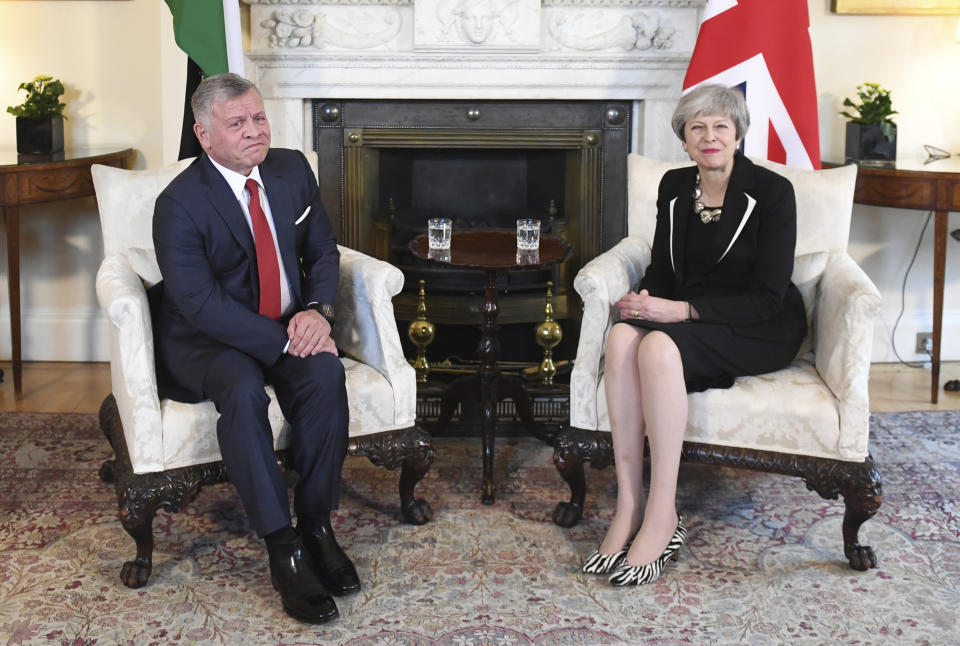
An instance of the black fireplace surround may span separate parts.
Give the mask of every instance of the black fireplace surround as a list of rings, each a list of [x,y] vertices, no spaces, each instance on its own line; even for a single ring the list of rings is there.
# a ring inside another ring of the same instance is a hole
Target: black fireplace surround
[[[425,231],[428,217],[450,217],[455,229],[512,228],[517,217],[540,218],[544,232],[562,236],[573,245],[574,255],[559,269],[515,271],[498,282],[501,324],[506,328],[517,325],[521,339],[543,318],[546,281],[553,282],[554,314],[564,327],[565,339],[554,358],[573,358],[581,305],[572,288],[573,277],[585,262],[618,242],[626,234],[626,161],[630,143],[630,104],[626,102],[582,101],[506,101],[316,100],[313,105],[314,147],[319,156],[319,179],[323,200],[341,244],[395,264],[405,273],[405,290],[393,300],[404,340],[406,323],[415,317],[418,280],[426,280],[429,319],[436,324],[470,324],[464,332],[481,322],[482,274],[437,268],[414,259],[406,248],[410,238]],[[472,356],[472,340],[458,348],[440,340],[455,336],[438,331],[437,340],[427,351],[432,362],[451,354]],[[536,360],[536,345],[520,342],[525,351],[509,353],[512,359]],[[504,340],[508,343],[512,332],[505,328]]]

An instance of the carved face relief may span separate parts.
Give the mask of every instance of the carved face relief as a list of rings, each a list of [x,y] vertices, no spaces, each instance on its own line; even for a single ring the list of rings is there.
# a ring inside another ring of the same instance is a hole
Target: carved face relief
[[[465,37],[474,44],[481,44],[485,42],[493,30],[495,15],[495,10],[491,3],[486,0],[467,0],[460,5],[459,12],[461,28]]]

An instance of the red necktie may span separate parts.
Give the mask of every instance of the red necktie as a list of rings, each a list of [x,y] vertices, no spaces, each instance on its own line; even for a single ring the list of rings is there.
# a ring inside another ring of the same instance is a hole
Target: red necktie
[[[281,309],[280,272],[273,236],[265,215],[261,207],[257,182],[253,179],[248,179],[245,184],[250,194],[249,208],[254,234],[259,275],[260,295],[259,314],[275,319],[281,319]]]

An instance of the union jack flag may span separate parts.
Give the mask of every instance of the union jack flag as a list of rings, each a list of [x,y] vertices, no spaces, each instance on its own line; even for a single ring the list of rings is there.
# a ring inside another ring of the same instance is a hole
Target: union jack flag
[[[744,92],[751,119],[751,127],[744,141],[744,154],[802,168],[820,169],[817,104],[807,0],[708,0],[695,47],[683,84],[684,92],[704,83],[716,83],[739,88]]]

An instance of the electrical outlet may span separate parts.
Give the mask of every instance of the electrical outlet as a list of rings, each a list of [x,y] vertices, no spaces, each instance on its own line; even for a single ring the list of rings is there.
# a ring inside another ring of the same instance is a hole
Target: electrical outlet
[[[916,338],[916,343],[915,352],[918,354],[932,354],[932,332],[924,332],[922,333],[917,333]]]

